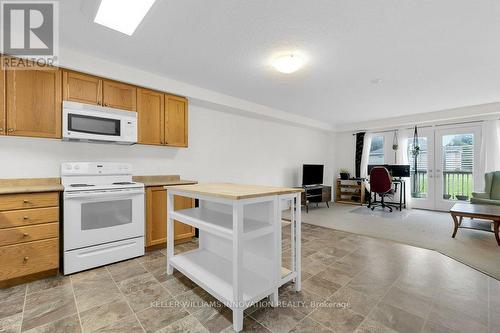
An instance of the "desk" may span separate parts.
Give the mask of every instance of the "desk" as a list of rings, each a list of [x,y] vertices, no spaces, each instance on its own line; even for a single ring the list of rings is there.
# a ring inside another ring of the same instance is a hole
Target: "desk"
[[[401,178],[395,178],[391,181],[395,184],[395,188],[397,192],[398,183],[400,185],[399,198],[399,202],[395,202],[385,201],[386,204],[390,204],[395,205],[398,207],[401,212],[402,208],[406,208],[406,183],[405,179]],[[367,207],[371,207],[371,203],[375,203],[377,202],[376,198],[378,194],[374,193],[373,199],[374,199],[372,202],[371,197],[372,199],[371,193],[372,195],[371,189],[370,192],[370,201]]]

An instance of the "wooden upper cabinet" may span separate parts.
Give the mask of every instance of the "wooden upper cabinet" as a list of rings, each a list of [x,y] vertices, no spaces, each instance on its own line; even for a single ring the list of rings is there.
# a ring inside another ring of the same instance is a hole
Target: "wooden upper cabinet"
[[[136,87],[131,85],[126,84],[107,80],[103,80],[103,105],[105,106],[132,111],[136,111]]]
[[[68,71],[63,71],[63,98],[64,100],[97,105],[102,105],[102,79],[94,76]]]
[[[6,96],[7,134],[11,135],[52,138],[61,138],[61,114],[62,98],[61,94],[62,78],[61,70],[57,69],[35,70],[6,70]]]
[[[170,95],[166,95],[165,99],[166,103],[165,110],[165,141],[166,145],[180,147],[188,147],[188,103],[186,98]]]
[[[0,135],[5,135],[6,133],[6,113],[5,104],[6,100],[5,99],[6,89],[5,84],[6,74],[4,69],[0,68]],[[3,64],[3,60],[1,56],[0,55],[0,60]]]
[[[164,144],[164,94],[162,93],[146,89],[137,88],[137,102],[138,124],[138,143],[143,144],[160,145]]]
[[[0,135],[10,135],[51,138],[61,138],[61,122],[62,100],[109,107],[138,112],[138,144],[163,145],[178,147],[188,147],[188,102],[186,98],[176,96],[94,76],[69,70],[40,68],[36,70],[13,69],[9,70],[0,70]],[[0,60],[6,57],[0,55]]]
[[[89,104],[99,105],[132,111],[136,111],[136,96],[137,90],[135,86],[109,80],[102,79],[94,76],[70,71],[64,71],[63,78],[63,100],[79,102]]]

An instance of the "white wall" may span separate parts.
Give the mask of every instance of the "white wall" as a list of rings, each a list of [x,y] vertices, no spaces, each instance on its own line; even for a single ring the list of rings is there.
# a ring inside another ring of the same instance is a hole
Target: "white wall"
[[[160,174],[179,174],[186,179],[193,179],[205,182],[234,182],[288,186],[300,185],[300,172],[302,163],[312,163],[325,164],[325,183],[332,184],[331,149],[330,134],[324,131],[293,126],[273,121],[252,118],[204,108],[197,106],[190,106],[189,148],[177,148],[136,145],[132,146],[123,146],[66,142],[49,139],[36,139],[16,137],[0,137],[0,178],[22,178],[59,177],[61,163],[67,161],[120,161],[132,163],[135,175]]]
[[[356,140],[352,133],[342,132],[344,133],[334,133],[333,136],[334,146],[333,165],[333,169],[336,177],[337,177],[341,168],[348,169],[353,176],[355,175],[355,144]]]

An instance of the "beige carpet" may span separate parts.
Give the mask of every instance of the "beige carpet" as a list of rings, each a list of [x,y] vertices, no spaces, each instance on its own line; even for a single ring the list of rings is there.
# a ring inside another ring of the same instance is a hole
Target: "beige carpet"
[[[495,278],[500,281],[500,248],[497,244],[493,233],[463,229],[459,229],[455,239],[451,238],[453,227],[452,219],[448,213],[437,212],[415,209],[411,210],[395,211],[393,213],[383,212],[377,209],[373,213],[369,208],[348,205],[332,204],[328,207],[310,208],[308,215],[303,209],[302,218],[304,222],[317,225],[358,234],[391,240],[440,252]]]

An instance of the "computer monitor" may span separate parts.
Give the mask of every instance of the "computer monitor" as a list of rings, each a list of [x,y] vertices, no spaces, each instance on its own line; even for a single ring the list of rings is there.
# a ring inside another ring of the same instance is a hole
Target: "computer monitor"
[[[388,169],[388,170],[392,177],[399,178],[405,178],[410,177],[410,165],[393,165],[385,164],[383,165],[368,165],[368,176],[370,173],[372,168],[376,166],[382,166]]]

